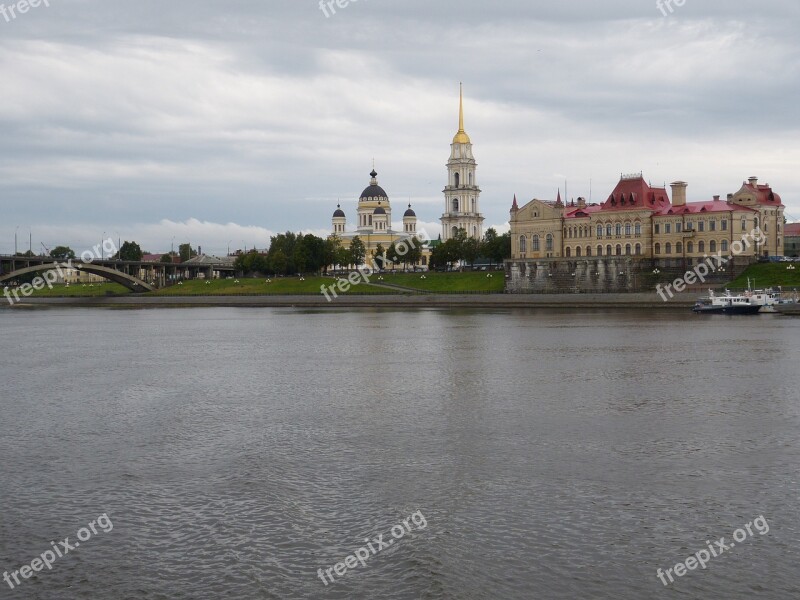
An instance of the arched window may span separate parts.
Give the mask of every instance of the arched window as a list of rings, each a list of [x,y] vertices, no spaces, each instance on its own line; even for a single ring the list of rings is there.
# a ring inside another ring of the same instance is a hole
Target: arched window
[[[670,255],[672,254],[672,244],[669,242],[668,241],[665,245],[665,254]]]
[[[632,248],[631,244],[626,244],[625,249],[625,255],[630,256],[632,253]]]
[[[457,171],[454,175],[454,177],[455,187],[459,187],[460,181],[460,175]]]
[[[547,234],[546,239],[546,251],[548,252],[552,252],[553,250],[553,245],[554,239],[552,234]]]
[[[617,236],[621,236],[622,234],[622,224],[618,223],[617,223],[615,227],[615,232]]]
[[[656,243],[654,247],[654,253],[658,255],[659,254],[661,253],[661,247],[660,243]]]
[[[598,238],[601,238],[603,235],[603,226],[600,224],[598,224],[596,229],[597,231],[596,235],[597,235]]]
[[[625,234],[626,236],[630,236],[632,232],[632,227],[631,223],[626,223],[625,226]]]
[[[582,249],[579,245],[576,249],[576,257],[580,258],[582,255]]]
[[[642,227],[641,223],[636,222],[635,225],[634,231],[636,236],[640,236],[642,232]]]
[[[471,212],[476,212],[476,209],[475,200],[473,197],[471,200]]]
[[[612,256],[613,250],[612,252],[612,247],[611,245],[607,245],[606,248],[606,255],[608,256]]]
[[[721,245],[721,251],[723,252],[727,252],[729,249],[728,240],[722,240]]]
[[[473,184],[473,174],[471,173],[469,173],[469,185],[472,186]]]
[[[452,212],[459,212],[459,202],[457,198],[454,198],[452,201]]]
[[[597,251],[596,253],[598,257],[602,256],[603,252],[603,248],[602,245],[598,245],[596,249]]]
[[[700,253],[704,253],[705,251],[705,242],[703,241],[699,241],[698,244],[698,252]]]
[[[451,237],[454,238],[457,236],[458,232],[458,228],[455,226],[453,226],[451,232]]]
[[[709,245],[710,249],[710,253],[711,251],[713,253],[717,251],[717,243],[715,240],[711,240]]]
[[[527,251],[527,242],[526,237],[525,235],[521,235],[519,239],[519,252],[522,253],[526,253]]]
[[[617,256],[621,256],[622,254],[622,247],[619,243],[616,247],[616,254]]]
[[[693,242],[689,241],[688,243],[687,241],[687,253],[690,254],[694,252],[694,246]]]
[[[612,234],[612,225],[610,224],[606,224],[606,236],[609,236],[609,238]]]
[[[532,251],[535,252],[539,252],[540,250],[540,239],[538,235],[533,235],[532,240]]]
[[[473,237],[476,238],[478,237],[477,226],[473,226]]]
[[[566,247],[565,252],[565,254],[567,258],[571,257],[571,249],[570,247]]]
[[[682,254],[683,250],[683,245],[681,242],[677,242],[676,245],[676,254]]]
[[[637,243],[635,247],[635,255],[637,256],[641,256],[642,252],[642,249],[641,244]]]
[[[586,256],[591,256],[592,254],[592,247],[590,246],[586,246]]]

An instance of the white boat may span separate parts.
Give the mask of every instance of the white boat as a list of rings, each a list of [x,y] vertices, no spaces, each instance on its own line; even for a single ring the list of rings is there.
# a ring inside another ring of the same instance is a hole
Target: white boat
[[[727,290],[721,295],[715,294],[711,289],[708,296],[703,298],[699,299],[693,308],[693,312],[698,313],[721,314],[737,315],[746,314],[757,314],[760,310],[761,306],[752,302],[750,297],[743,295],[733,295]]]

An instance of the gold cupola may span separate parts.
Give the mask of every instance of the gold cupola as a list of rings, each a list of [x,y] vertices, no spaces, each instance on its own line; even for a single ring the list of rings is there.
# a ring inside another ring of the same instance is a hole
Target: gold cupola
[[[468,135],[465,131],[464,126],[463,95],[463,85],[460,85],[460,98],[459,121],[459,129],[453,140],[453,144],[470,144],[471,141]]]

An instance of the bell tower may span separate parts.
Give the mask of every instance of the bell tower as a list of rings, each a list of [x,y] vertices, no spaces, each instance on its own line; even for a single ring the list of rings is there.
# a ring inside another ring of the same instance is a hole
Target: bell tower
[[[442,242],[454,237],[458,229],[464,229],[468,237],[480,240],[483,236],[483,224],[484,218],[480,211],[480,189],[477,184],[476,173],[477,164],[473,155],[471,140],[464,128],[463,85],[460,90],[459,127],[451,145],[451,154],[447,163],[448,181],[444,190],[445,200],[445,210],[441,218],[442,228]]]

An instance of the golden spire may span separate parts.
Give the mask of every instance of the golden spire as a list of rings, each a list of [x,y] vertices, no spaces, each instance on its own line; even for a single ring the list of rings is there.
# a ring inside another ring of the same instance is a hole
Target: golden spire
[[[465,131],[464,126],[463,96],[463,84],[460,84],[460,97],[459,120],[459,129],[456,135],[453,140],[453,144],[470,144],[471,142],[469,137]]]

